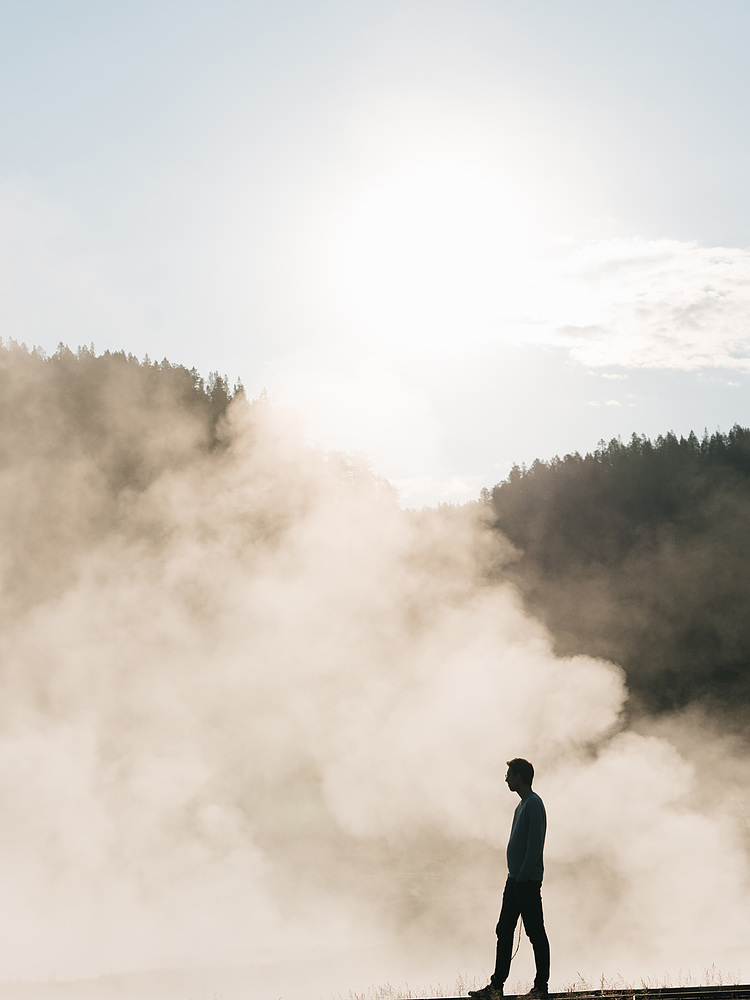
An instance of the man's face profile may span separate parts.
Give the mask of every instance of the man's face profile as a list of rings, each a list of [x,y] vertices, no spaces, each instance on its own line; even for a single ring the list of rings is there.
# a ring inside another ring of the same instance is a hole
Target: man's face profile
[[[506,774],[505,779],[508,786],[509,790],[514,791],[518,790],[520,783],[520,779],[517,773],[509,768]]]

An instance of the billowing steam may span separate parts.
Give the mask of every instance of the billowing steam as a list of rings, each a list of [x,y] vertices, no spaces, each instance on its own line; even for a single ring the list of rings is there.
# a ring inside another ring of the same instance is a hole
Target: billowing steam
[[[52,409],[45,449],[30,449],[28,425],[6,446],[0,754],[0,878],[3,920],[2,977],[81,976],[113,971],[308,962],[324,956],[346,968],[352,989],[403,976],[429,983],[462,972],[482,977],[490,971],[513,797],[502,784],[506,759],[519,754],[533,760],[550,819],[545,890],[554,989],[582,975],[659,974],[738,958],[750,930],[741,808],[727,808],[720,762],[698,790],[692,766],[668,734],[627,731],[620,715],[626,692],[618,666],[584,658],[556,659],[544,630],[524,613],[501,571],[514,552],[483,527],[479,513],[447,509],[409,515],[370,474],[303,446],[270,406],[235,403],[229,410],[218,449],[205,449],[197,425],[172,402],[146,434],[152,466],[142,485],[114,493],[102,446],[59,438]],[[127,400],[108,399],[118,434],[130,418]],[[513,974],[529,970],[523,947]],[[307,977],[305,995],[313,997],[319,985]]]

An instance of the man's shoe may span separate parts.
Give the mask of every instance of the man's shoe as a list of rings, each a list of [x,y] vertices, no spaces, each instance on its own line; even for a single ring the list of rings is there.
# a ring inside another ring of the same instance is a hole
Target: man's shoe
[[[524,996],[533,1000],[547,1000],[548,996],[548,992],[547,988],[534,987]]]
[[[501,1000],[503,997],[503,987],[494,987],[491,983],[486,986],[477,990],[469,990],[468,995],[476,1000]]]

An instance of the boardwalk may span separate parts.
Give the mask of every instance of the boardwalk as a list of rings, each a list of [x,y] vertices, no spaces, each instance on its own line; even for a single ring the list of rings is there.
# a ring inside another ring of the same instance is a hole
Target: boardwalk
[[[615,1000],[648,1000],[655,997],[661,1000],[750,1000],[750,985],[726,985],[728,986],[650,988],[626,987],[611,989],[569,991],[549,994],[550,1000],[594,1000],[594,998],[611,998]],[[444,1000],[466,1000],[466,998],[444,998]],[[515,995],[507,994],[507,1000]]]

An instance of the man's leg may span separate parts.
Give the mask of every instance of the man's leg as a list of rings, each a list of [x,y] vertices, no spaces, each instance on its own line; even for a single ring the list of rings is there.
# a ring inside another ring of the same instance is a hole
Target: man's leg
[[[514,933],[521,910],[516,888],[516,881],[508,877],[504,890],[500,915],[496,928],[497,941],[495,969],[490,981],[492,986],[498,989],[502,988],[508,976],[510,968]]]
[[[550,953],[549,944],[544,925],[541,896],[541,881],[527,881],[516,884],[519,906],[525,931],[530,940],[534,952],[536,968],[536,974],[534,982],[534,988],[546,994],[548,986],[550,965]]]

